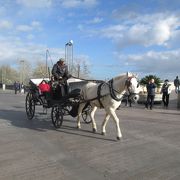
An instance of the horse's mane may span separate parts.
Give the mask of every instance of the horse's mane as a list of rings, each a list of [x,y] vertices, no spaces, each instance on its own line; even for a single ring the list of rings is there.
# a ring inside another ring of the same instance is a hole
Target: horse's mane
[[[125,73],[123,74],[121,74],[112,78],[115,80],[116,80],[120,79],[126,75]]]
[[[128,72],[126,73],[124,73],[114,77],[111,79],[117,80],[122,78],[123,77],[133,77],[131,76],[135,77],[137,75],[132,74],[134,73]]]

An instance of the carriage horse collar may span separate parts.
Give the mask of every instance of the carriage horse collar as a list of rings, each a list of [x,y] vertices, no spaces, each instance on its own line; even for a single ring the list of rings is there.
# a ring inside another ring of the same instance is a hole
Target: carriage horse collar
[[[113,99],[117,101],[121,101],[123,98],[123,96],[119,98],[116,96],[115,91],[117,93],[121,93],[119,92],[113,88],[113,80],[112,78],[109,82],[109,84],[110,94]]]
[[[123,96],[119,98],[117,97],[115,93],[121,93],[119,92],[113,88],[113,79],[112,79],[107,83],[104,82],[99,84],[97,92],[97,98],[100,105],[100,108],[104,108],[104,107],[100,99],[101,98],[104,96],[101,96],[101,89],[103,84],[107,84],[109,87],[110,92],[110,96],[115,100],[117,101],[121,101],[123,98]]]

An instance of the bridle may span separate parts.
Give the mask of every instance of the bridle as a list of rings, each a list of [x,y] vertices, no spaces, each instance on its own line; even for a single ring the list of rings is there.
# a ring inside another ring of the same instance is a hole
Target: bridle
[[[125,85],[129,94],[132,94],[130,90],[131,84],[132,86],[131,79],[134,77],[127,77],[129,78],[125,81]]]
[[[121,94],[121,92],[113,88],[113,79],[109,80],[111,81],[108,81],[109,88],[111,97],[115,100],[117,101],[121,101],[123,98],[123,96],[119,98],[120,97],[117,97],[116,93],[119,94]],[[126,87],[129,94],[130,95],[134,95],[137,93],[132,93],[130,90],[130,88],[132,84],[131,79],[135,77],[132,76],[130,78],[129,76],[125,82],[124,86]],[[139,82],[137,86],[138,88],[139,84]]]

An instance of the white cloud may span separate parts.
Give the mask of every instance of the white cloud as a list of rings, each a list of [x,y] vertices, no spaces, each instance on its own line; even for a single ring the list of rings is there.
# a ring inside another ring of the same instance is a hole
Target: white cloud
[[[120,20],[119,24],[109,26],[101,30],[100,32],[103,37],[109,38],[117,44],[120,51],[117,53],[120,65],[128,71],[135,71],[142,76],[149,74],[154,74],[158,75],[162,78],[168,78],[173,79],[176,74],[179,74],[180,60],[180,51],[179,47],[180,35],[180,17],[174,14],[160,13],[155,14],[147,15],[140,15],[136,14],[133,18]],[[139,52],[139,54],[122,54],[122,48],[126,48],[127,51],[130,46],[134,47],[134,53],[136,50],[137,45],[143,47],[148,47],[152,49],[146,53]],[[153,51],[153,46],[157,47],[158,45],[163,50],[158,52],[154,50]],[[174,48],[175,46],[176,50],[169,48]]]
[[[9,21],[5,20],[0,20],[0,29],[8,29],[12,28],[13,24]]]
[[[77,28],[81,31],[83,31],[84,27],[82,24],[78,24],[80,25],[77,25]]]
[[[25,25],[18,25],[16,29],[19,31],[28,32],[28,31],[32,31],[33,28],[31,26]]]
[[[26,7],[31,8],[43,8],[50,7],[52,4],[52,0],[16,0],[17,3]]]
[[[0,14],[1,16],[5,14],[6,10],[6,8],[2,6],[0,8]]]
[[[19,61],[23,59],[30,63],[33,67],[39,61],[46,63],[46,58],[45,60],[47,48],[49,50],[51,58],[48,55],[48,65],[51,69],[54,63],[56,63],[59,58],[65,56],[64,52],[65,54],[64,48],[55,48],[47,47],[46,45],[42,44],[37,44],[29,43],[17,37],[9,36],[4,37],[0,35],[0,61],[0,65],[4,64],[15,65],[19,64]],[[77,63],[89,65],[89,57],[84,55],[78,55],[74,57],[74,63],[77,64],[79,64]],[[31,38],[31,34],[29,34],[30,39]],[[33,39],[33,34],[32,37]]]
[[[40,22],[36,21],[32,21],[31,24],[32,28],[35,30],[42,30],[42,27]]]
[[[31,40],[35,38],[36,37],[32,34],[28,34],[27,37],[28,40]]]
[[[84,1],[80,0],[62,0],[60,1],[63,7],[67,8],[71,8],[84,7],[92,7],[96,5],[97,5],[97,0],[82,0]]]
[[[20,59],[24,59],[28,61],[32,64],[36,64],[37,61],[44,61],[45,63],[45,57],[47,48],[45,45],[39,44],[31,44],[22,40],[18,38],[13,37],[9,37],[3,38],[5,37],[0,36],[0,54],[1,58],[0,60],[0,64],[13,64],[18,63]],[[64,57],[64,49],[53,48],[49,48],[50,54],[51,52],[51,57],[54,62],[55,63],[59,57]],[[51,66],[53,66],[52,65],[49,59],[48,61],[48,65]]]
[[[96,17],[93,19],[88,21],[87,23],[90,24],[97,24],[102,22],[103,20],[103,18],[97,17]]]
[[[154,15],[149,15],[139,16],[131,21],[131,23],[128,19],[128,24],[126,21],[118,25],[112,25],[102,30],[101,33],[105,37],[109,38],[118,43],[120,47],[126,47],[132,45],[150,46],[153,45],[161,45],[166,46],[168,41],[172,38],[172,35],[177,27],[179,26],[179,22],[180,18],[177,17],[173,15],[169,16],[165,14],[156,14]]]
[[[142,75],[153,74],[157,74],[163,78],[174,78],[172,77],[176,75],[174,74],[179,74],[180,60],[180,49],[176,49],[178,50],[173,50],[169,51],[161,52],[150,51],[146,53],[142,54],[132,54],[128,55],[122,54],[117,54],[118,58],[122,64],[122,66],[126,66],[127,70],[129,68],[132,70],[137,72]]]
[[[36,21],[32,21],[30,25],[18,25],[16,28],[16,30],[24,32],[27,32],[35,30],[38,31],[42,30],[42,28],[40,22]]]

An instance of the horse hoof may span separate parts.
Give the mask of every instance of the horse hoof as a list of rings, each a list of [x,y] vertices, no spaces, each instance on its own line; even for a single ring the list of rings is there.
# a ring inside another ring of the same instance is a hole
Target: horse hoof
[[[121,141],[121,137],[117,137],[118,142],[120,139]]]
[[[94,127],[93,129],[93,133],[96,133],[97,131]]]
[[[104,132],[102,132],[101,135],[105,136],[107,134]]]
[[[77,129],[81,129],[81,127],[77,126]]]

